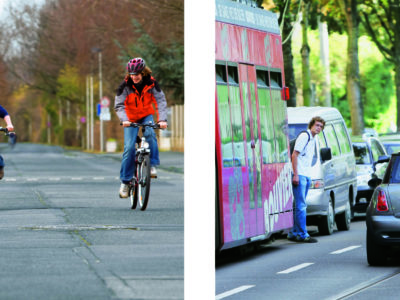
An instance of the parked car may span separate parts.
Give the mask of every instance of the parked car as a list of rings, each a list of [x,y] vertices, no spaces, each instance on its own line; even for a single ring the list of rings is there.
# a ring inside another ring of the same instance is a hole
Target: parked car
[[[379,138],[382,143],[384,146],[389,156],[390,155],[393,153],[396,153],[400,151],[400,135],[396,133],[397,134],[389,134],[381,135]]]
[[[312,164],[310,175],[312,183],[306,199],[307,205],[307,225],[317,225],[320,233],[328,235],[332,233],[336,221],[337,230],[349,230],[351,221],[351,208],[355,202],[357,186],[355,159],[347,129],[341,114],[336,108],[326,107],[297,107],[293,108],[288,108],[288,121],[289,137],[291,140],[296,138],[301,131],[306,130],[309,122],[315,116],[321,116],[326,122],[324,129],[318,136],[316,145],[316,149]]]
[[[366,216],[367,233],[366,234],[366,242],[367,260],[370,265],[379,265],[384,264],[389,256],[392,246],[400,246],[400,153],[396,153],[392,155],[385,173],[383,179],[375,178],[368,183],[375,188],[371,201],[367,209]],[[388,159],[384,159],[383,161],[388,161]]]
[[[357,178],[357,191],[356,202],[351,212],[364,213],[369,203],[374,190],[374,188],[368,185],[368,181],[374,176],[382,179],[388,163],[380,163],[379,160],[382,161],[386,158],[388,159],[389,157],[384,147],[377,137],[364,136],[362,137],[353,137],[353,149],[356,160]]]

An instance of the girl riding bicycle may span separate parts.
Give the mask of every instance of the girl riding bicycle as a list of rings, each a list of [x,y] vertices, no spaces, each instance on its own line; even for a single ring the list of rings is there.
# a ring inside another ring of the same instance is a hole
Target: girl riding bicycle
[[[131,122],[146,124],[150,122],[154,122],[153,117],[154,113],[157,113],[159,126],[163,129],[167,128],[167,102],[164,94],[157,82],[151,75],[152,71],[146,66],[145,61],[141,58],[134,58],[129,61],[126,68],[128,72],[124,80],[117,90],[117,94],[115,98],[115,104],[114,108],[124,128],[124,149],[121,166],[120,173],[121,186],[119,192],[120,198],[128,198],[129,186],[134,174],[135,166],[135,145],[138,132],[138,128],[130,127]],[[160,164],[157,140],[154,129],[147,127],[144,133],[146,140],[149,143],[150,153],[151,177],[156,177],[156,171],[155,166]]]
[[[11,119],[7,111],[0,105],[0,117],[3,118],[7,125],[6,127],[8,131],[12,132],[14,129]],[[2,156],[0,154],[0,180],[3,178],[4,174],[4,161]]]

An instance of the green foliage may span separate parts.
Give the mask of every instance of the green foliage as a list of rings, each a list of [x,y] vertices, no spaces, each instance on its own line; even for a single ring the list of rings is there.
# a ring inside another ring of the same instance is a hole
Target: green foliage
[[[364,36],[359,39],[360,77],[365,126],[373,128],[379,132],[387,132],[391,126],[391,123],[395,124],[396,116],[395,93],[393,81],[393,65],[385,59],[371,40],[368,37]],[[347,100],[346,89],[346,66],[347,36],[334,33],[329,36],[329,50],[332,106],[336,107],[342,114],[348,127],[351,127],[350,111]],[[310,56],[311,78],[312,82],[316,84],[316,105],[323,105],[322,92],[323,81],[324,79],[322,66],[320,62],[320,45],[318,31],[309,31],[309,42],[311,50]],[[293,47],[294,63],[296,75],[296,85],[301,85],[301,58],[300,54],[301,40],[301,35],[295,34],[293,41]]]
[[[174,99],[172,101],[173,103],[180,104],[184,103],[184,45],[176,41],[171,41],[167,44],[156,44],[149,34],[148,35],[138,21],[134,19],[132,21],[136,31],[140,36],[136,41],[128,46],[128,49],[124,50],[116,40],[116,44],[121,48],[121,54],[119,57],[124,67],[129,60],[134,57],[141,57],[145,59],[146,63],[151,69],[154,76],[163,90],[172,90]]]
[[[74,102],[79,102],[82,94],[80,90],[80,80],[78,72],[78,68],[66,64],[64,68],[61,70],[57,79],[58,88],[57,91],[57,96],[62,100],[68,100]]]

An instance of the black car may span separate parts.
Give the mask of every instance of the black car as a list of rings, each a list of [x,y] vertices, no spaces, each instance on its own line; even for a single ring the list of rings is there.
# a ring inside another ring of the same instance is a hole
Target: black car
[[[373,194],[369,205],[366,212],[366,219],[367,231],[366,238],[367,260],[370,265],[379,265],[384,264],[389,256],[392,246],[400,247],[400,152],[392,155],[385,173],[383,179],[375,178],[370,180],[369,184],[376,188]]]

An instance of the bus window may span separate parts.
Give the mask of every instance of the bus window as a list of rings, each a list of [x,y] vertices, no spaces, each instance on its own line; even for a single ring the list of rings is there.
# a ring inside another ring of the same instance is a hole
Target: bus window
[[[288,140],[287,138],[288,128],[286,116],[286,102],[281,100],[281,83],[282,85],[281,73],[277,72],[270,72],[271,86],[271,92],[273,107],[273,115],[276,143],[277,162],[288,162]]]
[[[217,64],[216,67],[216,72],[217,90],[218,105],[219,115],[219,122],[221,138],[221,144],[223,163],[223,167],[231,167],[235,165],[233,153],[232,134],[232,129],[230,117],[229,101],[228,94],[228,87],[225,79],[226,77],[226,66]]]
[[[270,77],[271,85],[270,83],[271,88],[282,88],[282,79],[281,74],[282,73],[278,72],[271,71],[270,73]]]
[[[240,97],[240,93],[238,81],[238,70],[237,66],[228,66],[229,82],[229,97],[231,109],[232,119],[233,144],[234,148],[234,157],[240,167],[246,165],[245,158],[244,138],[243,134],[242,123],[242,114]]]
[[[273,118],[271,106],[271,102],[270,91],[268,87],[269,83],[268,72],[263,70],[257,70],[257,82],[259,102],[260,121],[263,157],[263,164],[268,164],[274,162],[274,151],[275,147],[273,127]]]

